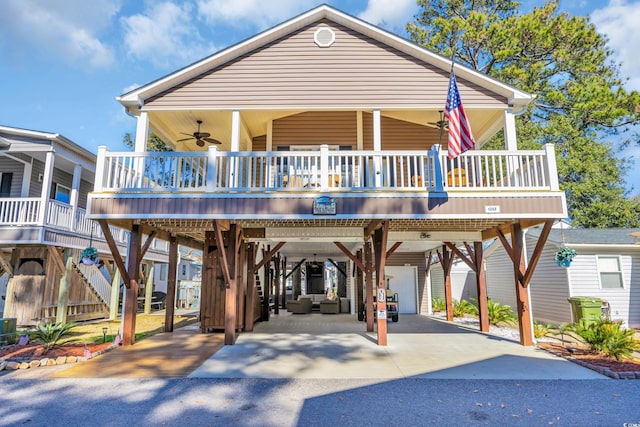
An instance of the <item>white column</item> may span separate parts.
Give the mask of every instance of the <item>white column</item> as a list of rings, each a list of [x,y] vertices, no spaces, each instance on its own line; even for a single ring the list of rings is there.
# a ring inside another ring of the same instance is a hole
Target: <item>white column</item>
[[[505,146],[506,150],[511,151],[517,151],[517,144],[516,131],[515,116],[513,113],[512,109],[507,109],[504,116],[505,122],[504,130]],[[510,157],[507,163],[508,172],[508,178],[511,185],[517,185],[517,175],[515,172],[518,168],[518,163],[516,157]]]
[[[72,215],[70,225],[71,229],[75,231],[77,220],[77,214],[79,194],[79,189],[81,180],[82,166],[80,165],[75,165],[73,175],[72,186],[70,198],[70,202],[72,209]]]
[[[509,151],[517,151],[517,142],[516,131],[515,116],[512,109],[507,109],[504,114],[504,129],[505,149]]]
[[[357,131],[356,137],[357,139],[356,141],[357,145],[356,150],[363,150],[363,112],[361,111],[357,111],[356,119]]]
[[[21,191],[21,197],[29,197],[29,190],[31,182],[32,168],[33,157],[30,163],[24,163],[23,174],[22,184]]]
[[[40,225],[44,225],[47,212],[48,202],[52,184],[52,179],[53,171],[54,167],[55,155],[53,151],[46,152],[45,168],[44,172],[41,192],[40,209],[38,217],[38,222]]]
[[[135,139],[135,152],[142,153],[147,151],[147,143],[149,126],[148,113],[143,111],[140,114],[137,119],[137,125]]]
[[[427,303],[427,315],[433,315],[432,299],[431,278],[431,270],[430,266],[426,265],[426,263],[429,259],[429,253],[425,251],[425,268],[429,270],[425,277],[425,288],[426,286],[425,292]]]
[[[232,111],[231,148],[230,152],[240,152],[240,128],[241,124],[240,117],[240,112],[237,110]],[[235,158],[231,158],[231,170],[230,185],[236,188],[239,184],[238,170],[239,164]]]
[[[375,152],[380,153],[381,151],[381,119],[380,110],[377,109],[373,111],[373,148]],[[375,177],[374,181],[376,187],[380,187],[382,183],[381,179],[382,165],[382,160],[379,156],[374,159],[374,171]]]
[[[266,146],[266,151],[273,151],[272,141],[273,127],[273,122],[274,121],[271,120],[267,121],[267,125]]]

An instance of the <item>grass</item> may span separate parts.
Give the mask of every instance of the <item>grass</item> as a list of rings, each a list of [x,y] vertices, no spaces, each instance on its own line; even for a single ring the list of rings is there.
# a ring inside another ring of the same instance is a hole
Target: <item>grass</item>
[[[73,329],[69,335],[70,340],[75,342],[90,343],[102,343],[105,337],[107,342],[113,341],[121,326],[121,319],[114,321],[104,320],[77,324]],[[136,317],[136,332],[135,336],[137,341],[164,331],[164,323],[165,319],[164,315],[152,315],[138,314]],[[174,329],[179,328],[198,321],[196,317],[174,316]],[[103,328],[106,328],[105,333],[106,337],[103,336]]]

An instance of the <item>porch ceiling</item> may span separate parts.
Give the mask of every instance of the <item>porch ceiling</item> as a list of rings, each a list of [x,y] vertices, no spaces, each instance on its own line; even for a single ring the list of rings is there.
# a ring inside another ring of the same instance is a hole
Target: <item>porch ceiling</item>
[[[198,147],[191,141],[176,142],[185,138],[197,130],[197,120],[203,120],[201,131],[210,133],[211,137],[222,142],[218,149],[225,151],[230,151],[232,113],[227,110],[176,110],[172,111],[160,110],[151,110],[149,114],[151,130],[177,151],[183,152],[190,151],[206,151],[208,146]],[[284,117],[303,112],[307,110],[241,110],[242,135],[249,140],[255,137],[266,135],[269,122]],[[466,112],[472,124],[478,144],[482,144],[497,131],[501,128],[503,110],[493,109],[471,110]],[[440,110],[444,109],[444,105],[440,109],[410,110],[382,110],[380,115],[421,125],[439,122],[441,115]],[[346,107],[342,110],[355,111],[359,109]]]

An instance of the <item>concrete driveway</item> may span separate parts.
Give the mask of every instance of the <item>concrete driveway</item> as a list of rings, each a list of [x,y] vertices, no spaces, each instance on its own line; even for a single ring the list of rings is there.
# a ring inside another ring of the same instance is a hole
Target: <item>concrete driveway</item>
[[[330,315],[324,314],[296,315],[285,313],[271,317],[270,321],[257,324],[253,333],[240,334],[235,346],[225,346],[192,372],[188,378],[225,378],[382,379],[416,378],[431,379],[603,379],[607,377],[536,348],[521,346],[518,342],[481,333],[468,328],[418,315],[403,315],[398,323],[388,322],[388,346],[382,348],[376,344],[376,334],[363,332],[366,325],[350,315]]]

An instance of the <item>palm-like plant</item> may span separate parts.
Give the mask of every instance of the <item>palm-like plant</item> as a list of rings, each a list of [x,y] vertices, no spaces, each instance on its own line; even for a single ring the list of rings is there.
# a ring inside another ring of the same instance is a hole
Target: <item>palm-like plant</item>
[[[446,309],[446,303],[444,299],[439,297],[436,297],[432,298],[432,308],[434,312],[438,312],[447,310]]]
[[[622,327],[622,322],[605,319],[599,319],[595,322],[582,319],[579,323],[573,324],[567,328],[575,332],[590,346],[593,351],[599,352],[609,356],[613,356],[618,360],[631,357],[632,353],[640,348],[640,344],[634,339],[634,331],[631,329],[626,329]]]
[[[455,300],[453,302],[453,317],[462,317],[466,314],[473,314],[477,315],[478,311],[477,307],[469,301],[463,300],[459,301]]]
[[[71,334],[71,330],[78,324],[72,323],[64,323],[52,324],[50,321],[45,324],[37,323],[35,330],[30,332],[31,339],[39,341],[44,344],[44,354],[56,346],[61,339]]]
[[[488,311],[488,318],[490,325],[497,325],[501,323],[512,325],[517,321],[517,317],[514,311],[511,306],[499,303],[501,302],[488,299],[487,305]]]

